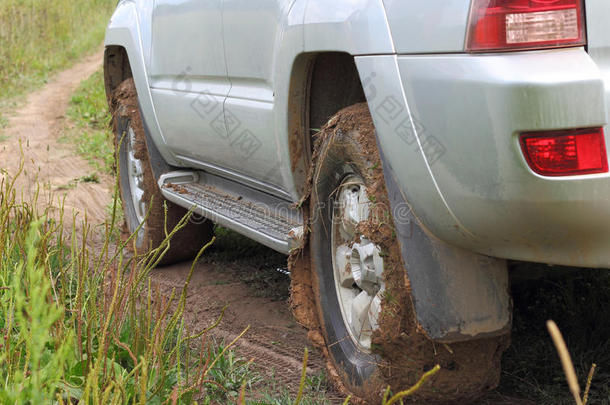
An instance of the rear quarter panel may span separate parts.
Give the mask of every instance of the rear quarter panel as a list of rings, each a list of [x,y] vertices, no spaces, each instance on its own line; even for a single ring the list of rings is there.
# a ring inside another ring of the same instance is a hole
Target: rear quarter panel
[[[339,0],[331,2],[324,0],[308,0],[305,15],[305,49],[312,52],[331,51],[345,52],[354,55],[394,53],[394,48],[383,5],[382,0]]]
[[[470,6],[470,0],[383,0],[395,48],[397,53],[430,53],[463,52]]]

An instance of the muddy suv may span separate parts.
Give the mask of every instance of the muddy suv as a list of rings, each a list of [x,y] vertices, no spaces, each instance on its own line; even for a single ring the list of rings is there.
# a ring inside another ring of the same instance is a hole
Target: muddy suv
[[[572,266],[603,267],[610,266],[610,184],[604,132],[610,107],[610,37],[607,32],[610,3],[603,0],[389,0],[335,1],[311,0],[121,0],[106,34],[105,80],[108,99],[113,112],[123,205],[128,228],[137,234],[137,248],[142,252],[157,247],[165,237],[165,225],[174,226],[191,209],[209,221],[191,221],[174,236],[164,262],[187,260],[212,237],[212,222],[237,231],[290,257],[293,313],[329,358],[330,375],[338,385],[365,399],[376,398],[389,383],[395,391],[410,385],[437,363],[442,370],[416,394],[424,401],[467,401],[498,385],[501,354],[508,345],[511,320],[507,259]]]

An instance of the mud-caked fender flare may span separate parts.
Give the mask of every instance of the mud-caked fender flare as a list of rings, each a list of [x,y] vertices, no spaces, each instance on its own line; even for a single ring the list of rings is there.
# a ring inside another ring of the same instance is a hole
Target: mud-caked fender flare
[[[442,159],[444,151],[437,138],[414,122],[405,97],[395,55],[356,57],[356,62],[372,117],[376,128],[378,148],[380,152],[389,198],[414,303],[418,323],[432,340],[449,343],[505,334],[510,331],[512,312],[506,261],[488,257],[448,244],[441,237],[449,232],[463,238],[474,238],[461,224],[447,205],[430,169],[437,159]]]

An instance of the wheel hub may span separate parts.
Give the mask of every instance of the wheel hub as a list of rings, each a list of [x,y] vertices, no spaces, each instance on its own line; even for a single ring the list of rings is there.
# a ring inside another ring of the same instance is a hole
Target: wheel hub
[[[142,223],[145,219],[147,207],[144,198],[144,173],[142,161],[135,156],[136,135],[134,131],[130,126],[127,134],[128,138],[126,143],[127,149],[127,172],[129,181],[131,197],[138,223]]]
[[[352,340],[365,351],[371,351],[371,339],[373,331],[378,328],[378,320],[381,309],[382,295],[384,291],[383,272],[384,266],[379,247],[371,241],[358,233],[358,225],[369,218],[370,212],[370,201],[363,181],[358,176],[350,176],[341,185],[338,192],[339,198],[334,210],[332,239],[333,257],[333,269],[335,277],[335,284],[344,322]]]

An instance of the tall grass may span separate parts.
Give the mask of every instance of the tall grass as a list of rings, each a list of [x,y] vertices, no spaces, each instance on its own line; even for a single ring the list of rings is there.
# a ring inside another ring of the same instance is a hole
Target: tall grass
[[[194,263],[183,290],[168,297],[161,294],[150,282],[148,274],[162,256],[174,233],[187,222],[187,217],[170,233],[162,247],[145,256],[127,256],[123,255],[125,244],[110,248],[110,231],[115,228],[116,202],[110,222],[105,228],[105,243],[102,249],[94,251],[88,247],[90,229],[86,222],[77,228],[72,218],[66,219],[62,214],[51,216],[48,207],[39,211],[35,195],[31,204],[17,202],[13,179],[3,172],[0,187],[0,284],[0,403],[69,403],[76,402],[100,404],[115,403],[191,403],[197,393],[211,385],[219,386],[213,379],[215,366],[228,356],[231,344],[219,351],[206,343],[207,332],[218,324],[190,336],[184,326],[183,314],[187,289]],[[200,351],[190,350],[196,342],[200,345]]]
[[[30,203],[17,201],[16,178],[0,172],[0,273],[0,403],[14,404],[37,403],[130,404],[194,403],[199,398],[203,404],[232,402],[258,404],[290,403],[295,405],[324,402],[312,395],[306,374],[308,354],[306,349],[298,395],[295,400],[276,396],[246,401],[246,389],[250,390],[262,379],[250,370],[251,364],[235,356],[232,348],[248,329],[228,344],[207,340],[208,334],[222,321],[222,315],[206,329],[189,334],[184,319],[187,291],[196,263],[211,243],[203,247],[194,261],[181,291],[163,294],[150,281],[149,275],[169,247],[173,235],[188,223],[188,215],[172,230],[167,232],[166,239],[159,248],[145,255],[124,253],[127,246],[133,242],[133,236],[117,246],[111,246],[112,234],[116,227],[118,201],[116,192],[111,218],[104,228],[103,247],[90,248],[88,242],[92,232],[86,221],[77,225],[75,217],[65,218],[63,212],[56,213],[50,205],[38,204],[37,192]],[[423,376],[417,385],[390,398],[389,386],[381,404],[394,404],[411,395],[431,376],[438,371],[438,366]]]
[[[0,101],[22,94],[29,89],[46,81],[50,73],[63,67],[86,52],[101,44],[105,28],[117,0],[0,0]]]

